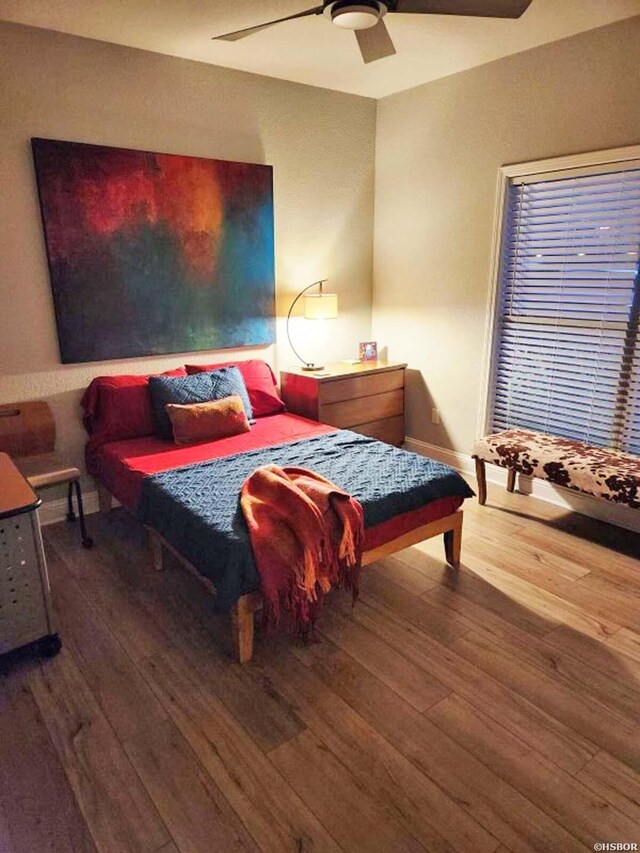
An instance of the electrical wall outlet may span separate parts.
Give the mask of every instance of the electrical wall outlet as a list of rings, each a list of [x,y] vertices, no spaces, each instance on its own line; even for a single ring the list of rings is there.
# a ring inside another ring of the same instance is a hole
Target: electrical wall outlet
[[[431,413],[431,420],[432,424],[439,425],[441,423],[439,410],[437,408],[433,407]]]

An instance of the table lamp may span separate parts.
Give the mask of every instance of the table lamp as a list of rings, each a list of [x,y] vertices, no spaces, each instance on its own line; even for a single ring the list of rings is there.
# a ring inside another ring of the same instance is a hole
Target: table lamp
[[[327,280],[320,280],[306,287],[296,296],[291,305],[288,313],[286,327],[288,340],[292,350],[302,364],[302,370],[309,371],[321,370],[324,365],[305,361],[299,354],[293,345],[290,334],[290,319],[294,308],[299,299],[304,296],[304,318],[310,320],[335,319],[338,314],[338,303],[337,294],[323,292],[323,286]],[[319,288],[318,293],[308,293],[314,286]]]

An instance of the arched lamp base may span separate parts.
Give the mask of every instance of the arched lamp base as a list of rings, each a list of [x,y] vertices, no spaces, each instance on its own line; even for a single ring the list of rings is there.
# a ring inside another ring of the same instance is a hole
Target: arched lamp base
[[[316,371],[324,369],[324,365],[318,364],[305,364],[300,368],[304,371]]]

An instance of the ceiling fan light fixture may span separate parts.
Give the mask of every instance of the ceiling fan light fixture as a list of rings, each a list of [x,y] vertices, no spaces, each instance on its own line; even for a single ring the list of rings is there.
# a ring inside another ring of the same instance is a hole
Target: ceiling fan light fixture
[[[379,2],[352,3],[348,2],[337,2],[330,5],[325,11],[330,15],[332,22],[340,28],[354,31],[372,28],[377,24],[382,15],[386,13],[387,7]]]
[[[357,30],[367,29],[376,25],[378,21],[378,16],[375,10],[365,7],[353,7],[335,11],[331,21],[342,29]]]

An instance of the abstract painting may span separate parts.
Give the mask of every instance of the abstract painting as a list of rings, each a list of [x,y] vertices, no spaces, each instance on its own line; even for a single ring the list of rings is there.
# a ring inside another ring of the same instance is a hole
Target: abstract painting
[[[272,167],[33,138],[32,143],[62,363],[86,362],[166,353],[265,345],[275,341],[274,217]]]

